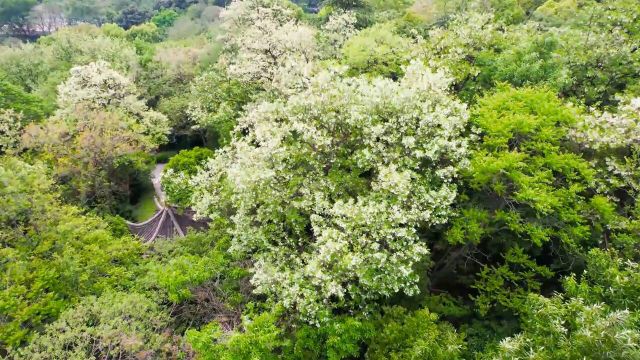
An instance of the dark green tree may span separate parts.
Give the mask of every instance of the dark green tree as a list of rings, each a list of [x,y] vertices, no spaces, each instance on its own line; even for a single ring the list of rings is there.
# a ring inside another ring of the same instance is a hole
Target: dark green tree
[[[151,12],[137,6],[131,5],[121,11],[118,15],[115,20],[116,24],[125,29],[131,28],[132,26],[141,24],[147,21],[151,16]]]

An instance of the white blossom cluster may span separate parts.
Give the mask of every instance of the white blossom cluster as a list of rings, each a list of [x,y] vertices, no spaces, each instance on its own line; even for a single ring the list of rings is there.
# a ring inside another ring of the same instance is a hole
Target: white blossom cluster
[[[443,72],[432,72],[420,62],[414,62],[405,68],[406,76],[398,82],[381,78],[345,78],[340,70],[323,71],[311,80],[308,89],[285,100],[257,104],[240,120],[233,143],[219,152],[193,180],[195,210],[208,217],[230,216],[235,226],[233,232],[233,250],[249,255],[254,259],[253,283],[257,292],[269,295],[289,308],[295,308],[307,321],[320,321],[334,308],[363,309],[373,300],[400,292],[416,294],[418,277],[413,267],[429,253],[426,242],[417,235],[417,228],[446,222],[456,195],[454,180],[458,168],[466,165],[467,142],[463,135],[468,116],[466,107],[447,94],[450,80]]]
[[[169,121],[163,114],[149,109],[145,103],[138,98],[137,89],[130,79],[112,69],[109,63],[102,61],[97,61],[84,66],[73,67],[70,72],[71,76],[65,82],[58,86],[58,105],[60,109],[57,113],[57,117],[62,118],[72,117],[79,107],[92,110],[108,110],[120,112],[129,121],[128,125],[130,129],[147,137],[150,143],[156,145],[165,141],[167,135],[170,131]]]
[[[224,42],[225,50],[219,61],[230,75],[243,81],[257,82],[267,89],[287,94],[293,93],[305,87],[314,70],[314,63],[318,55],[315,29],[300,22],[295,8],[281,0],[244,0],[232,2],[221,14],[223,33],[220,40]]]
[[[321,42],[325,47],[324,52],[324,57],[334,58],[338,56],[343,45],[346,41],[357,33],[356,27],[357,19],[355,13],[352,11],[335,11],[329,18],[326,23],[322,25],[322,32],[319,34]]]
[[[22,114],[16,112],[11,109],[0,109],[0,153],[13,151],[20,143],[20,138],[23,127],[22,118]]]
[[[595,169],[598,169],[598,181],[596,185],[599,192],[604,193],[610,192],[610,189],[616,189],[625,188],[632,197],[640,194],[640,178],[638,171],[640,164],[640,98],[622,99],[617,112],[595,112],[583,118],[570,133],[572,139],[588,149],[601,153],[603,155],[595,157],[592,161]]]
[[[70,77],[63,83],[58,86],[58,106],[63,109],[71,107],[75,104],[86,102],[90,104],[95,108],[105,107],[110,105],[124,102],[128,97],[135,96],[134,91],[134,87],[129,79],[111,68],[109,63],[102,61],[97,61],[84,66],[76,66],[70,70]]]
[[[603,304],[587,304],[583,299],[573,298],[564,303],[560,297],[555,297],[548,299],[538,295],[531,295],[528,306],[533,308],[532,314],[528,316],[524,323],[525,330],[521,333],[504,339],[500,342],[497,352],[492,358],[497,360],[504,359],[544,359],[553,358],[564,359],[573,357],[586,359],[585,355],[593,356],[592,358],[632,359],[637,352],[640,333],[635,325],[634,315],[627,310],[619,311],[612,311]]]
[[[587,116],[578,124],[576,129],[572,133],[575,140],[594,150],[610,149],[615,148],[623,148],[640,143],[640,97],[631,99],[623,100],[617,113],[601,112]]]
[[[493,19],[493,14],[477,11],[469,11],[452,17],[446,28],[436,27],[429,32],[429,41],[424,43],[424,47],[415,47],[416,51],[429,60],[430,65],[437,68],[445,67],[460,73],[453,75],[460,76],[469,75],[474,76],[478,75],[480,70],[476,66],[468,64],[467,56],[488,47],[497,35],[497,26]]]

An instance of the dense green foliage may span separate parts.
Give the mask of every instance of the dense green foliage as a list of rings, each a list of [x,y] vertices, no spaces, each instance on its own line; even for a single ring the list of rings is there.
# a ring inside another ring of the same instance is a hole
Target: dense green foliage
[[[637,0],[232,0],[47,0],[0,0],[0,359],[318,359],[640,359],[640,42],[640,7]],[[141,199],[152,200],[148,176],[155,162],[166,163],[161,178],[166,203],[183,216],[193,213],[209,221],[207,230],[146,244],[130,234],[126,223]]]
[[[4,80],[0,80],[0,109],[10,109],[21,114],[28,120],[38,120],[44,115],[44,111],[42,101],[35,96],[31,95],[20,88]]]
[[[113,236],[102,219],[82,214],[78,208],[61,204],[59,197],[41,164],[29,165],[12,158],[5,158],[0,169],[0,200],[3,204],[1,219],[2,256],[1,269],[2,282],[0,298],[3,322],[0,331],[0,341],[5,344],[15,346],[27,341],[32,331],[56,317],[78,299],[85,295],[99,293],[109,288],[124,287],[134,279],[130,267],[138,261],[142,251],[141,244],[130,237]]]

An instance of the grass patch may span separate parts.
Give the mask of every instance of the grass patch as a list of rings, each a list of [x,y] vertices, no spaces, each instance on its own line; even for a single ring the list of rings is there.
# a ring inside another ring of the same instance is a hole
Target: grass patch
[[[153,216],[157,210],[154,200],[155,192],[152,186],[149,186],[145,191],[140,197],[138,203],[133,206],[132,216],[135,222],[142,222],[147,220]]]

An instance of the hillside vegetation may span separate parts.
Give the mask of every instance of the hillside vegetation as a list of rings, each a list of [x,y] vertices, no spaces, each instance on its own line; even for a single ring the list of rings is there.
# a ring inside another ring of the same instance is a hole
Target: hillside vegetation
[[[640,359],[640,7],[637,0],[298,0],[140,0],[136,1],[0,0],[0,359],[202,359],[207,360],[338,359]],[[179,212],[189,209],[210,222],[208,230],[146,244],[130,234],[125,221],[141,221],[151,215],[153,201],[149,175],[157,163],[165,164],[161,181],[168,203]]]

